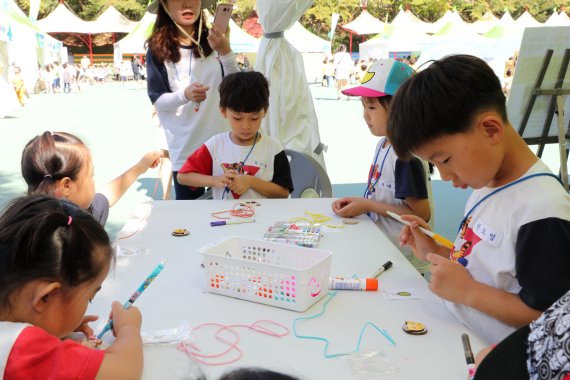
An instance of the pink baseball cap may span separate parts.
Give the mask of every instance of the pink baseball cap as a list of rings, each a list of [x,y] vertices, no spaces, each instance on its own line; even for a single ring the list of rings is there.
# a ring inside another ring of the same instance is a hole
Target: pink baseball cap
[[[382,97],[388,95],[393,96],[402,83],[403,83],[414,74],[414,70],[406,64],[400,61],[393,59],[380,59],[373,63],[369,68],[362,80],[360,85],[343,90],[342,93],[349,96],[374,97]]]

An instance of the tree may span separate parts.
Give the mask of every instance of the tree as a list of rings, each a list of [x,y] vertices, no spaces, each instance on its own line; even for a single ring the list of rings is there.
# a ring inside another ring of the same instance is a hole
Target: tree
[[[145,12],[147,4],[147,0],[65,0],[65,4],[78,16],[82,19],[87,21],[91,21],[97,18],[108,6],[113,5],[123,14],[128,18],[134,21],[140,20]],[[38,19],[44,18],[56,8],[59,2],[58,0],[41,0],[40,9]],[[30,0],[15,0],[20,7],[27,15],[29,11]]]

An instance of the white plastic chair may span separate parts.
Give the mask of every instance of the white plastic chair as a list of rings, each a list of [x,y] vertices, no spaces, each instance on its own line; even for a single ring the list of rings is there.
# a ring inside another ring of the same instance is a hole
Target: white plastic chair
[[[291,194],[291,198],[328,198],[332,197],[332,186],[329,177],[324,169],[317,160],[306,153],[290,149],[285,149],[285,153],[289,159],[294,190]]]

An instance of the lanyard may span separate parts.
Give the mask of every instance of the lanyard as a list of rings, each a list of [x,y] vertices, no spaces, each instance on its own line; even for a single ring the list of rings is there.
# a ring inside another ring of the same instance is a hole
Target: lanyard
[[[372,184],[372,179],[377,162],[379,154],[387,140],[388,139],[384,138],[381,143],[375,157],[374,162],[372,166],[370,171],[366,189],[364,193],[364,198],[368,198],[368,197],[372,192],[371,190],[375,187],[382,175],[383,167],[390,150],[392,146],[390,145],[387,149],[380,166],[378,178]]]
[[[238,167],[237,172],[238,175],[239,173],[245,164],[245,163],[249,157],[253,150],[257,142],[258,136],[259,136],[259,132],[256,132],[254,142],[251,148],[244,159],[240,164]],[[227,192],[228,193],[229,192],[229,188],[227,187],[226,186],[222,195],[222,199],[224,199]]]
[[[459,232],[468,218],[475,209],[482,203],[495,194],[519,183],[535,177],[543,176],[547,176],[555,178],[559,182],[561,182],[559,178],[553,174],[549,173],[535,173],[537,174],[532,174],[512,182],[504,186],[499,188],[488,194],[481,199],[467,212],[459,226]]]
[[[188,76],[189,80],[188,85],[190,85],[192,81],[191,79],[192,65],[193,61],[193,57],[192,50],[190,52],[189,59],[189,63]],[[176,78],[181,85],[181,82],[178,71],[176,67],[176,63],[172,62],[176,77]]]

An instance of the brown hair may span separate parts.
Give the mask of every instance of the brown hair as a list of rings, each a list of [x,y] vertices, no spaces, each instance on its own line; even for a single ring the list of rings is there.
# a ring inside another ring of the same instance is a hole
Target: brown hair
[[[52,195],[55,188],[55,181],[68,177],[72,180],[76,180],[85,162],[85,152],[88,151],[84,143],[77,137],[71,134],[63,132],[51,132],[47,131],[40,135],[35,137],[27,143],[22,153],[21,168],[23,177],[28,186],[28,195],[39,194]]]
[[[147,39],[146,44],[158,62],[162,64],[166,61],[176,62],[180,61],[180,44],[177,37],[179,31],[174,22],[164,9],[161,2],[158,7],[156,20],[152,30],[151,36]],[[202,27],[201,40],[198,41],[205,55],[209,56],[213,51],[207,40],[208,32],[205,21],[202,21]],[[193,26],[194,36],[198,37],[200,24],[198,20]],[[198,49],[193,49],[192,55],[197,58],[201,56]],[[205,20],[204,12],[201,9],[201,19]]]

